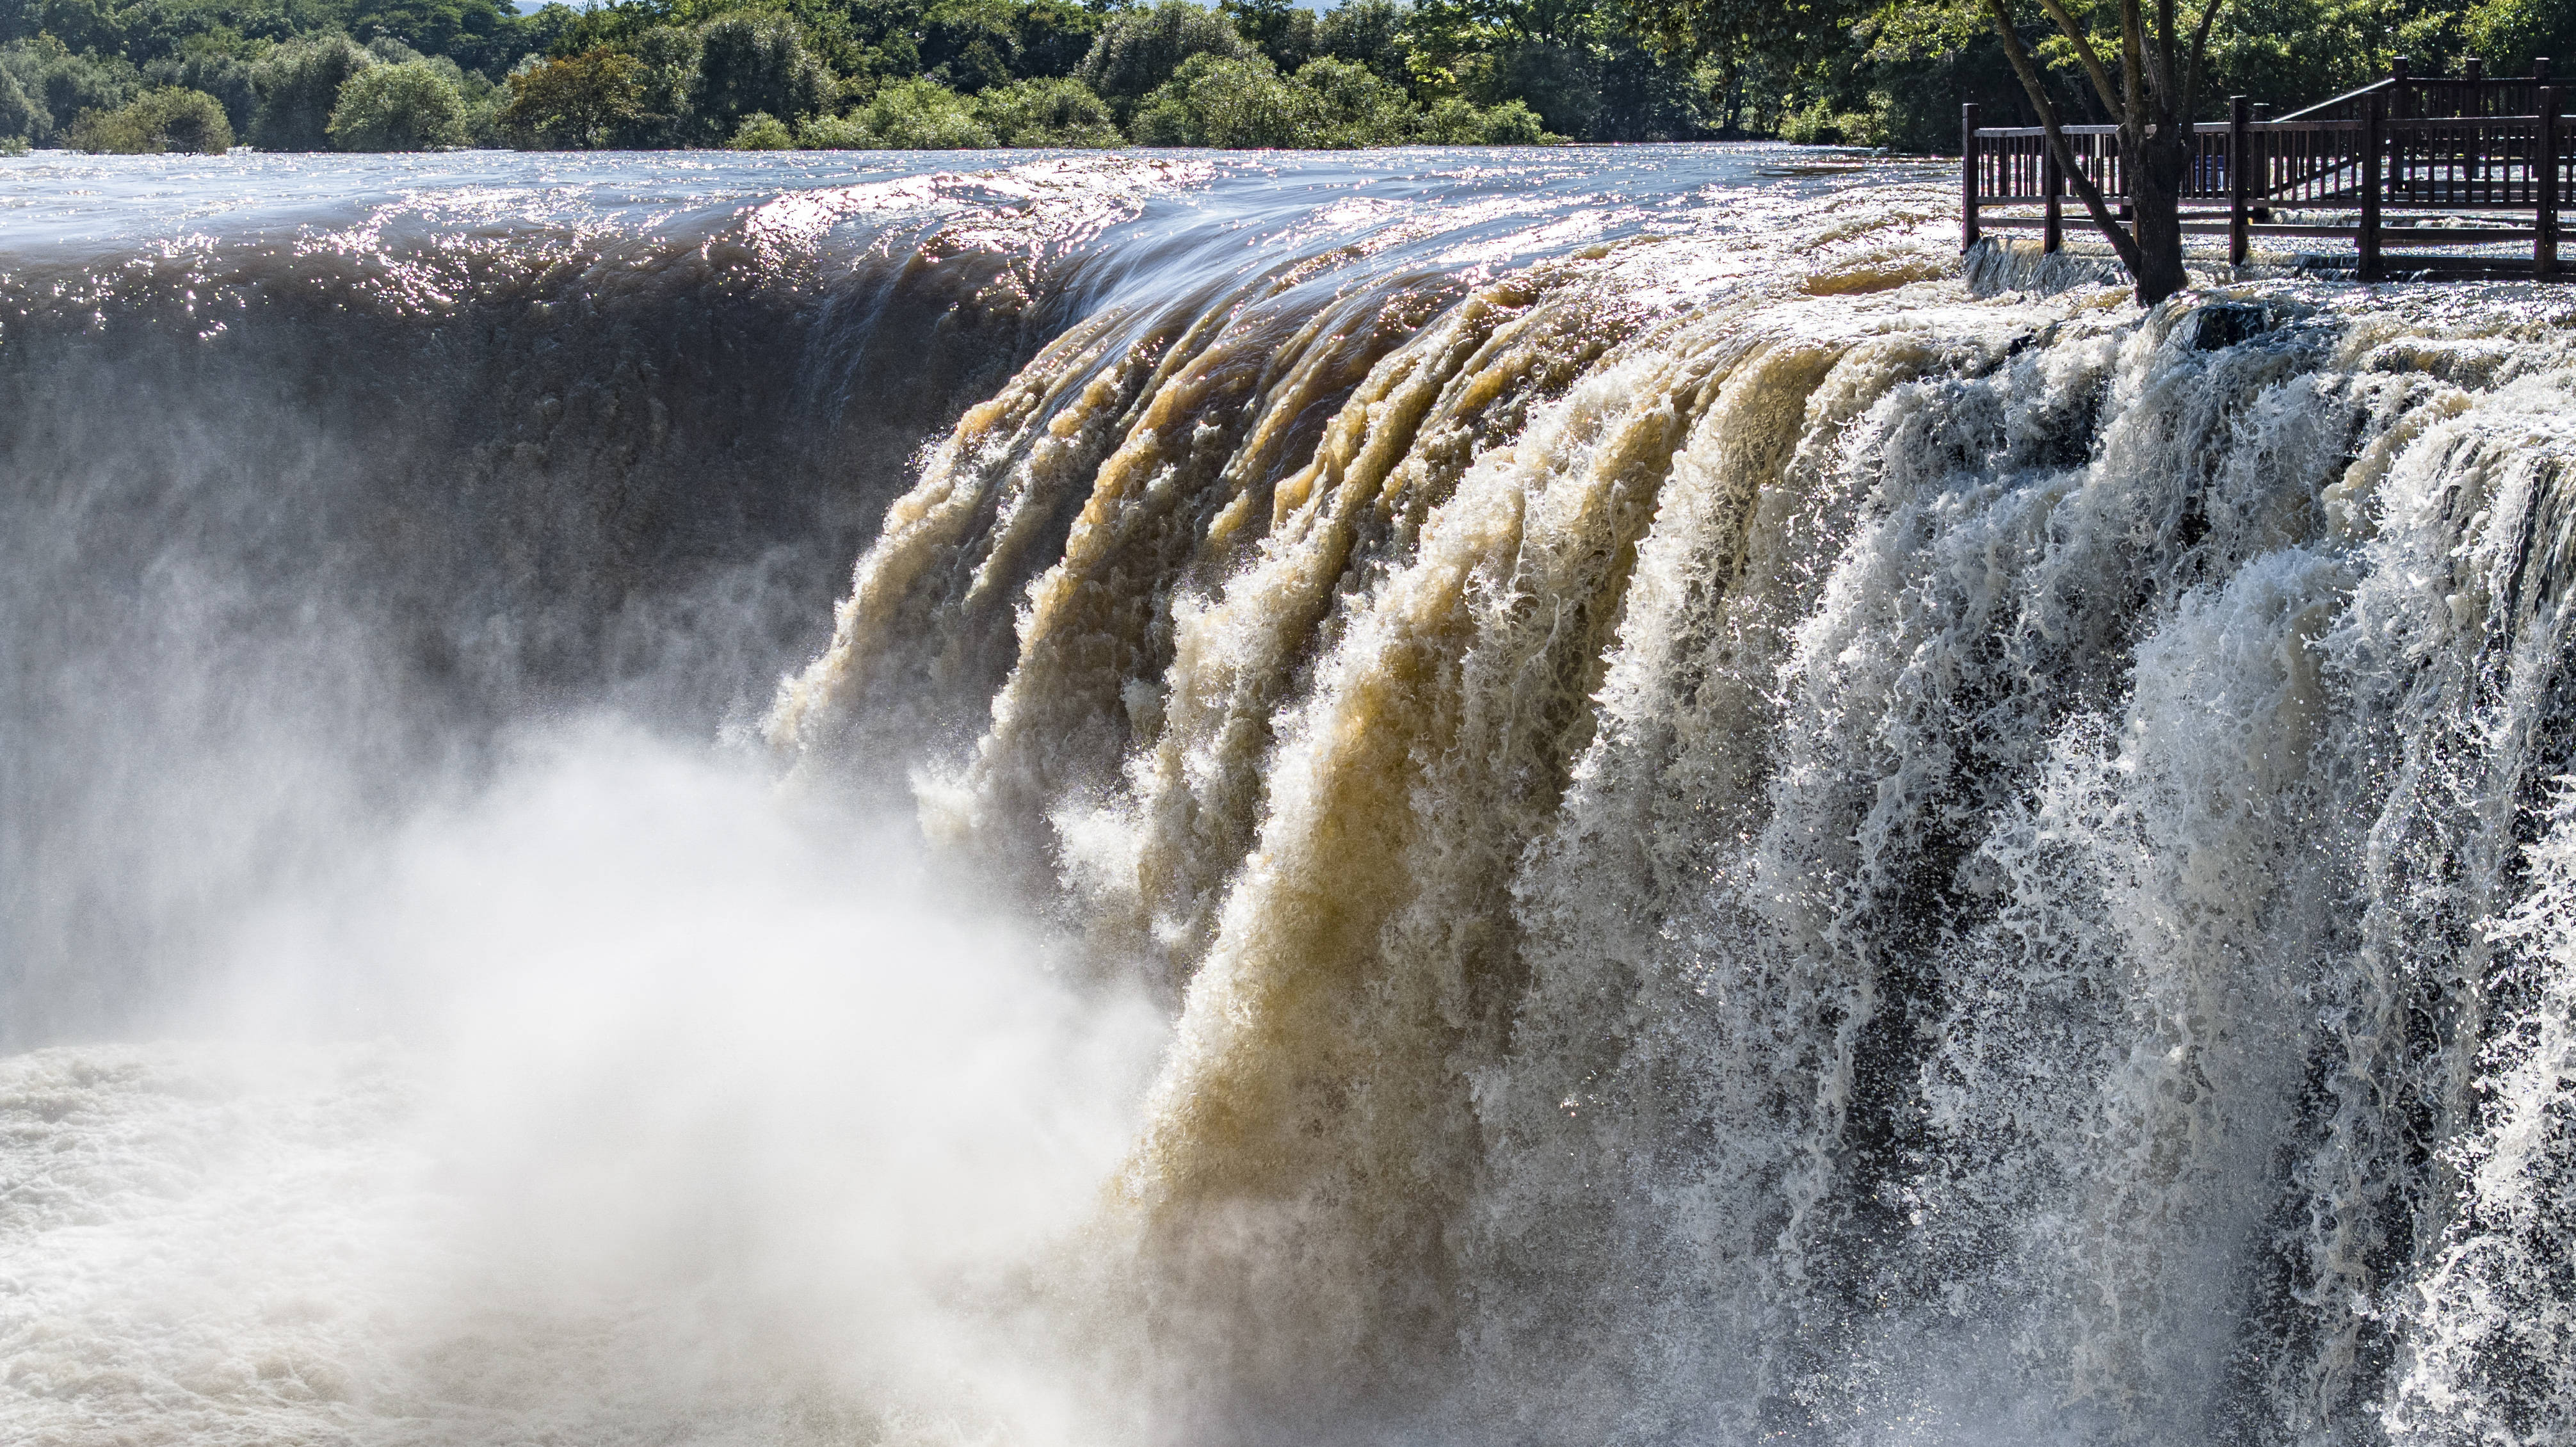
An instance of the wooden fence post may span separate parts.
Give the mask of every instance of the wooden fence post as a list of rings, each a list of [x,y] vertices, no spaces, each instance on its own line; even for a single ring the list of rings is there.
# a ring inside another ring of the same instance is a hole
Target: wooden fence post
[[[2556,276],[2557,260],[2560,158],[2562,150],[2559,122],[2560,92],[2556,86],[2544,85],[2537,89],[2535,107],[2538,118],[2534,275],[2544,279]],[[2546,77],[2545,61],[2535,63],[2535,74]]]
[[[2229,251],[2231,266],[2243,267],[2250,252],[2249,205],[2251,184],[2253,136],[2250,99],[2239,94],[2230,98],[2230,134],[2228,161],[2231,203]]]
[[[2381,152],[2385,122],[2385,108],[2382,96],[2375,94],[2368,97],[2359,157],[2361,166],[2358,276],[2364,283],[2381,280]]]
[[[1970,101],[1962,106],[1962,209],[1961,232],[1963,253],[1975,247],[1979,240],[1978,216],[1979,162],[1978,149],[1979,105]]]
[[[2484,204],[2493,200],[2490,184],[2492,176],[2488,163],[2489,133],[2481,126],[2468,131],[2466,199],[2472,204]],[[2468,113],[2471,118],[2482,119],[2488,114],[2489,89],[2485,79],[2483,58],[2468,57],[2464,66]],[[2454,204],[2460,204],[2464,196],[2455,194],[2448,198]]]
[[[2065,187],[2054,149],[2042,137],[2042,187],[2044,201],[2043,251],[2053,255],[2063,248],[2063,218],[2061,193]]]

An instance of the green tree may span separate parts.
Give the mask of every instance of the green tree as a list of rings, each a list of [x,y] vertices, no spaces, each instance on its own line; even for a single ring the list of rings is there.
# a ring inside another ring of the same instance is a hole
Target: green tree
[[[1491,107],[1479,107],[1460,97],[1448,97],[1432,105],[1420,124],[1420,138],[1429,144],[1450,145],[1528,146],[1562,139],[1547,134],[1538,115],[1517,98]]]
[[[253,67],[251,81],[258,98],[251,134],[252,145],[269,151],[317,151],[330,148],[328,127],[342,87],[349,79],[375,63],[374,58],[343,35],[327,34],[280,46]]]
[[[744,118],[727,144],[728,149],[744,151],[765,151],[794,149],[796,145],[795,135],[785,123],[763,112],[756,112]]]
[[[425,56],[447,56],[463,68],[497,73],[527,51],[543,48],[528,36],[529,25],[496,0],[340,0],[348,6],[344,23],[352,34],[395,39]]]
[[[25,92],[24,88],[7,69],[0,69],[0,140],[29,145],[50,131],[51,121]]]
[[[1064,76],[1021,80],[982,92],[973,99],[973,112],[1001,145],[1013,147],[1115,147],[1125,143],[1105,102],[1076,80]]]
[[[454,83],[433,62],[415,61],[372,67],[351,78],[343,87],[327,129],[332,140],[341,150],[374,152],[431,150],[465,146],[468,140],[467,108]]]
[[[2503,73],[2528,73],[2527,68],[2534,56],[2548,56],[2565,64],[2576,64],[2576,7],[2565,0],[2484,0],[2463,17],[2464,40],[2470,52],[2484,56]]]
[[[1251,43],[1284,74],[1292,74],[1324,53],[1318,14],[1290,0],[1223,0],[1220,9],[1242,37]]]
[[[638,62],[637,118],[630,130],[634,145],[684,145],[702,133],[690,97],[697,80],[701,41],[696,30],[672,25],[655,25],[635,35],[621,48]]]
[[[1316,97],[1317,131],[1313,143],[1335,148],[1353,148],[1405,144],[1420,137],[1422,116],[1404,91],[1358,63],[1325,56],[1308,62],[1294,74],[1295,83]]]
[[[72,122],[87,111],[111,112],[125,106],[143,87],[139,72],[119,57],[75,56],[50,35],[43,34],[0,51],[0,70],[8,70],[28,102],[30,118],[38,127],[28,138],[36,145],[61,145]]]
[[[37,7],[39,33],[51,35],[73,54],[120,55],[128,38],[127,27],[113,5],[104,0],[42,0]]]
[[[235,139],[220,103],[201,92],[167,88],[146,92],[115,112],[87,112],[74,123],[70,139],[77,150],[113,154],[152,154],[179,152],[221,155],[230,149]]]
[[[496,113],[495,122],[512,144],[526,148],[597,149],[615,145],[645,119],[641,64],[632,56],[601,48],[538,64],[513,74],[508,81],[509,98]]]
[[[884,149],[931,150],[986,148],[996,144],[995,134],[981,121],[965,97],[932,81],[918,79],[887,82],[857,114],[871,145]]]
[[[730,136],[746,116],[762,112],[790,124],[828,109],[837,88],[828,70],[804,47],[794,24],[775,14],[737,14],[714,21],[701,32],[696,77],[691,90],[691,109],[717,134]]]
[[[920,58],[925,76],[968,95],[1013,80],[1020,43],[1014,7],[1006,0],[936,0],[924,15],[920,35]]]
[[[200,91],[215,97],[224,107],[228,122],[237,135],[248,135],[256,114],[257,94],[252,83],[252,67],[246,60],[216,44],[200,44],[143,67],[146,79],[152,84]]]
[[[1265,56],[1237,58],[1202,52],[1183,62],[1170,81],[1155,90],[1138,107],[1132,129],[1135,141],[1146,146],[1201,146],[1223,148],[1289,148],[1315,145],[1324,139],[1325,119],[1320,99],[1311,90],[1278,73]]]
[[[1397,85],[1408,85],[1411,77],[1407,59],[1405,27],[1411,12],[1394,0],[1348,0],[1322,15],[1316,28],[1319,54],[1363,65],[1382,79]]]
[[[1152,8],[1122,13],[1102,30],[1076,72],[1078,78],[1123,118],[1150,92],[1175,80],[1186,63],[1202,55],[1222,60],[1248,60],[1258,53],[1224,17],[1183,0],[1163,0]]]

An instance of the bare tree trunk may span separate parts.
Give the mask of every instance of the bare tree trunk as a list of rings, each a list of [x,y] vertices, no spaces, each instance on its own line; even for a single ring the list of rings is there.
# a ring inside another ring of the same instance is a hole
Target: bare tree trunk
[[[2172,128],[2163,128],[2131,149],[2124,134],[2123,143],[2131,158],[2131,232],[2138,252],[2131,266],[2139,304],[2148,307],[2188,287],[2179,212],[2190,161],[2190,133],[2186,127],[2179,136],[2168,133]]]
[[[2127,224],[2113,215],[2107,199],[2076,157],[2049,89],[2013,23],[2010,0],[1985,0],[2010,63],[2036,110],[2061,172],[2132,277],[2141,306],[2152,306],[2188,287],[2179,214],[2191,162],[2193,118],[2208,34],[2224,0],[2206,0],[2183,50],[2174,0],[2159,0],[2152,32],[2140,0],[2120,0],[2120,81],[2117,85],[2064,0],[2038,0],[2070,45],[2100,101],[2118,118],[2121,153],[2130,188]]]

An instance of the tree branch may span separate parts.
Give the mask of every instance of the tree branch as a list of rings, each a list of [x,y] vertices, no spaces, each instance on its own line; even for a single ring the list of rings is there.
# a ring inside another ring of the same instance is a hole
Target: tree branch
[[[2146,74],[2147,43],[2140,0],[2120,0],[2124,93],[2128,101],[2123,111],[2123,128],[2134,127],[2142,140],[2148,112],[2151,107]]]
[[[2123,113],[2124,105],[2107,70],[2081,28],[2067,10],[2063,0],[2040,0],[2043,9],[2057,25],[2070,42],[2108,112],[2116,117]]]
[[[2176,0],[2157,0],[2156,32],[2152,38],[2154,47],[2150,57],[2150,92],[2159,112],[2157,120],[2170,124],[2175,118],[2168,113],[2179,98],[2176,70],[2175,38],[2176,34]]]
[[[2006,0],[1985,0],[2010,63],[2038,111],[2049,146],[2061,175],[2073,186],[2097,228],[2106,236],[2133,278],[2142,272],[2143,254],[2136,239],[2117,223],[2098,187],[2076,162],[2056,107],[2048,95],[2043,80],[2013,26]]]
[[[2196,27],[2190,50],[2185,82],[2184,113],[2186,119],[2196,118],[2200,87],[2203,79],[2206,48],[2214,20],[2225,4],[2225,0],[2207,0]]]

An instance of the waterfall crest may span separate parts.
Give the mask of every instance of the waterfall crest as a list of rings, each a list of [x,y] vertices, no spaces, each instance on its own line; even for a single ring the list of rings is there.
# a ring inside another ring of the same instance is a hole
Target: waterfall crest
[[[2576,1438],[2576,622],[2576,313],[2553,291],[2220,278],[2144,314],[2090,264],[1999,248],[1960,261],[1947,173],[1764,146],[1033,159],[962,175],[933,157],[73,158],[0,260],[0,1043],[1,1164],[0,1313],[0,1432],[57,1440],[1203,1443],[2536,1444]],[[96,1043],[212,1034],[220,1003],[260,1045]]]
[[[2391,313],[2287,282],[2192,297],[2140,318],[2080,280],[2022,293],[2005,261],[1964,292],[1898,232],[1861,227],[1685,305],[1631,305],[1637,255],[1597,249],[1444,298],[1365,293],[1289,320],[1243,311],[1122,354],[1076,333],[947,441],[906,503],[934,558],[894,531],[864,558],[830,651],[782,692],[772,734],[814,770],[852,735],[901,753],[924,824],[1178,1001],[1178,1035],[1107,1213],[1137,1304],[1214,1400],[1376,1415],[1431,1399],[1517,1437],[1873,1440],[1898,1420],[2000,1440],[2540,1439],[2565,1426],[2576,1366],[2551,1265],[2564,1083],[2562,596],[2571,359],[2562,334],[2513,297],[2453,309],[2410,295]],[[940,726],[879,732],[936,695]]]

